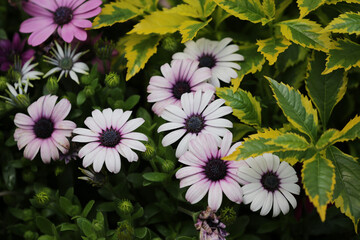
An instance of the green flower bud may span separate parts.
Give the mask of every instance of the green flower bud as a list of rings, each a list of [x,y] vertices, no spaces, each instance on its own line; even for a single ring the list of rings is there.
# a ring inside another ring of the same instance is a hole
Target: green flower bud
[[[87,97],[90,97],[94,95],[95,93],[95,89],[91,86],[87,86],[84,88],[84,92]]]
[[[0,91],[5,91],[3,90],[7,89],[7,84],[6,86],[7,80],[7,78],[3,76],[0,76]]]
[[[119,85],[120,81],[120,77],[117,73],[113,72],[112,72],[108,74],[107,74],[105,78],[105,82],[106,86],[110,87],[111,88],[117,87]]]
[[[48,194],[44,191],[42,191],[38,193],[34,196],[34,199],[37,201],[35,202],[41,206],[44,206],[48,204],[50,200],[49,201],[49,197]]]
[[[80,79],[81,84],[86,85],[90,85],[92,81],[91,75],[82,75]]]
[[[95,43],[94,50],[95,48],[95,53],[97,57],[103,60],[110,60],[113,55],[113,52],[116,46],[116,44],[111,41],[103,40],[104,39],[100,39]]]
[[[55,169],[55,176],[57,176],[61,175],[64,171],[65,170],[64,166],[57,166]]]
[[[21,73],[12,67],[12,68],[9,69],[7,73],[7,75],[8,79],[15,83],[16,81],[17,83],[20,78],[21,80]]]
[[[161,163],[161,168],[163,172],[169,173],[174,170],[175,166],[174,162],[170,160],[166,160]]]
[[[220,218],[223,223],[227,226],[229,226],[235,222],[236,218],[236,214],[235,210],[231,207],[226,207],[220,211]]]
[[[118,239],[121,240],[133,240],[134,238],[134,229],[130,224],[128,221],[121,221],[123,222],[118,222],[118,228],[116,230],[116,234]]]
[[[33,240],[37,239],[38,235],[37,233],[30,231],[26,231],[23,236],[25,240]]]
[[[34,173],[31,170],[27,169],[28,170],[23,170],[22,173],[22,177],[24,181],[28,183],[32,183],[34,181],[35,177]]]
[[[50,76],[52,77],[48,78],[46,85],[46,89],[47,89],[49,93],[54,94],[56,94],[59,87],[58,82],[56,77]]]
[[[176,51],[176,50],[178,46],[178,42],[175,37],[174,37],[170,35],[169,35],[163,39],[162,44],[163,45],[161,45],[164,50],[172,52]]]
[[[34,214],[32,210],[30,209],[24,209],[23,212],[23,221],[29,221],[33,219],[34,219]]]
[[[133,206],[131,202],[127,199],[122,199],[124,200],[120,200],[117,204],[117,206],[120,212],[121,213],[125,215],[131,214],[133,211]]]
[[[141,152],[141,155],[143,159],[148,160],[148,161],[153,159],[155,157],[156,153],[155,147],[152,141],[149,141],[145,143],[146,150],[144,151],[146,152]]]

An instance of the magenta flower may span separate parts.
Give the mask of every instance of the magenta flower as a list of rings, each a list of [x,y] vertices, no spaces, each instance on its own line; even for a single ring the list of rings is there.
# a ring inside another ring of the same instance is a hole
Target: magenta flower
[[[30,0],[27,2],[23,2],[23,10],[33,17],[24,21],[20,27],[20,32],[27,33],[32,33],[28,40],[28,44],[35,46],[39,45],[45,41],[57,30],[58,33],[63,40],[69,43],[74,39],[74,37],[81,41],[85,41],[87,38],[87,32],[83,29],[92,27],[92,22],[86,19],[98,15],[101,11],[100,5],[102,4],[102,0],[91,0],[87,1],[83,0]]]
[[[201,134],[195,139],[190,142],[189,149],[185,154],[180,157],[179,162],[190,166],[184,167],[177,171],[176,178],[181,179],[180,184],[180,188],[186,187],[191,185],[186,194],[185,197],[190,203],[194,204],[198,202],[209,192],[208,197],[208,206],[216,212],[222,204],[222,192],[232,201],[239,204],[242,202],[243,193],[239,183],[244,183],[237,174],[238,167],[242,165],[242,161],[225,161],[220,159],[232,153],[242,143],[236,143],[231,147],[232,137],[231,131],[224,135],[222,142],[218,144],[215,138],[209,134]]]
[[[35,51],[31,49],[24,51],[25,42],[26,40],[21,41],[20,37],[18,33],[15,33],[12,41],[8,40],[5,40],[1,39],[0,42],[0,70],[2,71],[6,71],[11,67],[9,66],[14,66],[15,58],[19,58],[23,64],[24,63],[26,62],[34,56],[35,52]]]
[[[24,153],[24,157],[32,161],[40,149],[41,160],[45,163],[50,163],[51,159],[55,160],[59,159],[59,149],[62,153],[66,153],[70,147],[67,137],[70,137],[72,132],[76,127],[75,123],[68,120],[64,120],[70,111],[71,109],[71,104],[67,99],[63,99],[56,104],[57,96],[46,95],[41,97],[35,102],[30,105],[27,110],[30,116],[18,112],[15,116],[14,122],[17,127],[14,134],[14,138],[17,143],[19,149],[25,148]]]

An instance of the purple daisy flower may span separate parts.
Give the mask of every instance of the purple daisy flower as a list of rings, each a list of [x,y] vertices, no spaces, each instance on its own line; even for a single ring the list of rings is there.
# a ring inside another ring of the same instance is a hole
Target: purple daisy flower
[[[214,211],[209,207],[208,206],[206,210],[201,212],[198,217],[197,222],[195,225],[196,229],[200,231],[199,238],[199,240],[226,240],[226,236],[230,235],[225,231],[226,225],[220,221],[220,218],[216,216],[215,211]]]
[[[145,145],[139,141],[147,141],[148,139],[144,134],[132,131],[134,130],[144,123],[144,119],[140,118],[136,118],[128,121],[132,111],[125,111],[118,109],[113,110],[109,108],[102,110],[94,110],[91,117],[86,118],[84,123],[90,129],[82,128],[76,128],[73,132],[80,135],[76,135],[71,141],[87,143],[84,147],[81,148],[78,154],[80,158],[83,158],[83,166],[86,168],[92,164],[95,172],[99,172],[105,162],[106,167],[110,172],[117,173],[120,171],[121,166],[120,155],[126,158],[129,162],[138,161],[138,156],[132,149],[144,152],[146,149]]]
[[[46,41],[56,30],[61,38],[66,42],[70,43],[74,38],[74,37],[81,41],[85,41],[87,38],[87,32],[83,29],[92,27],[92,23],[86,18],[91,18],[99,14],[101,11],[100,5],[102,4],[102,0],[91,0],[87,1],[83,0],[30,0],[27,2],[23,2],[23,10],[33,17],[24,21],[20,27],[20,32],[25,33],[32,33],[27,42],[34,47]]]
[[[53,95],[41,96],[36,102],[35,102],[30,105],[27,110],[30,116],[18,112],[15,116],[14,122],[17,127],[14,134],[14,138],[17,143],[19,149],[25,148],[24,153],[24,157],[32,161],[40,149],[41,160],[45,163],[50,163],[51,159],[55,160],[59,159],[59,149],[62,153],[66,153],[70,147],[67,137],[70,137],[73,130],[77,125],[73,122],[68,120],[64,120],[65,118],[71,110],[71,104],[67,99],[63,99],[56,103],[58,97]]]
[[[180,101],[182,94],[186,93],[195,92],[198,90],[206,91],[207,90],[215,91],[215,88],[210,84],[205,82],[212,76],[209,68],[198,68],[199,63],[197,61],[187,60],[175,60],[171,62],[171,67],[168,63],[161,66],[161,71],[164,77],[160,76],[152,76],[147,90],[150,94],[148,97],[148,102],[155,102],[152,109],[159,117],[167,105],[173,105],[181,107]]]
[[[180,188],[191,186],[188,190],[185,197],[192,205],[198,202],[209,192],[208,197],[208,206],[216,212],[222,204],[222,192],[232,201],[239,204],[241,203],[243,194],[239,183],[244,183],[237,174],[237,168],[243,164],[241,161],[224,161],[222,158],[231,154],[242,143],[236,143],[231,147],[232,137],[231,132],[227,132],[219,145],[216,140],[212,135],[206,134],[200,134],[198,138],[191,141],[189,146],[189,150],[184,155],[180,157],[179,162],[190,166],[184,167],[177,171],[176,178],[181,179],[180,184]]]
[[[29,60],[34,56],[35,52],[33,49],[31,49],[24,51],[24,48],[26,40],[21,41],[20,37],[18,33],[15,33],[12,40],[13,41],[1,39],[0,42],[0,70],[3,71],[7,71],[10,67],[14,65],[15,59],[19,58],[23,64]]]

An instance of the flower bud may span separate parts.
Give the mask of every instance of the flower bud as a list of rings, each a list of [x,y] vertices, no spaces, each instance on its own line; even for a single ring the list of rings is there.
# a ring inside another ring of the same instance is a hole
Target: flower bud
[[[111,88],[117,87],[119,85],[120,81],[120,77],[117,73],[113,72],[112,72],[108,74],[107,74],[105,78],[105,82],[106,86],[110,87]]]
[[[30,231],[26,231],[23,236],[25,240],[33,240],[37,239],[38,235],[37,233]]]
[[[49,93],[54,94],[56,94],[59,87],[58,82],[56,77],[51,76],[47,81],[46,86],[45,86]]]
[[[95,90],[92,86],[88,85],[90,86],[85,86],[84,91],[84,92],[87,97],[90,97],[94,95],[95,94]]]
[[[117,206],[121,214],[128,215],[132,213],[133,211],[133,206],[131,202],[127,199],[123,199],[123,200],[118,201]]]
[[[149,141],[145,143],[146,150],[145,151],[140,153],[143,159],[148,160],[148,161],[153,159],[155,157],[156,153],[155,147],[152,141],[149,140]]]
[[[91,75],[82,75],[80,79],[81,84],[86,85],[90,85],[92,81]]]
[[[35,177],[34,173],[31,170],[27,169],[25,170],[23,170],[22,173],[22,177],[24,181],[28,183],[32,183],[34,181]]]
[[[236,219],[236,213],[233,207],[226,207],[220,211],[220,218],[223,223],[228,226],[234,223]]]
[[[169,173],[174,170],[175,166],[174,162],[170,160],[166,160],[161,163],[161,168],[163,172]]]
[[[0,76],[0,91],[5,91],[3,90],[7,89],[7,78],[3,76]]]
[[[118,239],[121,240],[133,240],[134,238],[134,229],[130,224],[129,222],[125,220],[126,221],[118,222],[118,228],[116,230],[116,234]]]
[[[166,36],[163,40],[161,45],[164,50],[172,52],[176,51],[176,50],[178,46],[178,42],[175,37],[174,37],[170,35],[168,36]]]
[[[44,191],[42,191],[38,193],[34,196],[34,198],[36,202],[39,206],[44,206],[48,204],[50,200],[49,201],[49,197],[48,194]]]

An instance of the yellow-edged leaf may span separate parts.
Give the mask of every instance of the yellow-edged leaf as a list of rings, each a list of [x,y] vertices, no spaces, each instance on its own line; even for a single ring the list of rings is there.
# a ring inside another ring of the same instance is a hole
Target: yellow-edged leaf
[[[125,45],[125,57],[128,61],[126,66],[128,68],[126,76],[126,80],[129,80],[131,78],[142,69],[143,69],[146,63],[152,55],[156,53],[157,49],[157,45],[158,45],[160,40],[160,36],[156,35],[143,35],[131,34],[128,38],[124,45]]]
[[[349,121],[343,129],[335,134],[333,136],[329,141],[334,143],[337,142],[351,141],[355,139],[360,137],[360,116],[356,116],[356,117]]]
[[[291,44],[291,42],[284,38],[267,38],[269,39],[262,40],[258,40],[256,44],[258,45],[258,47],[257,51],[262,53],[267,60],[269,61],[269,65],[273,65],[276,61],[279,54],[285,51]]]
[[[209,0],[184,0],[185,4],[180,4],[168,10],[171,12],[185,16],[187,16],[195,18],[207,18],[215,9],[216,5],[213,1]]]
[[[269,19],[273,19],[275,15],[275,0],[263,0],[263,8],[265,13]]]
[[[338,17],[332,20],[325,29],[326,30],[336,33],[344,33],[360,35],[360,13],[348,12],[338,16]]]
[[[308,148],[310,147],[310,143],[303,137],[295,133],[284,133],[284,134],[277,136],[279,137],[274,138],[267,143],[279,146],[280,146],[288,150],[299,151],[304,151]]]
[[[321,150],[328,146],[332,144],[333,143],[329,140],[333,138],[333,136],[339,132],[337,129],[328,129],[322,134],[316,144],[316,148],[320,150]]]
[[[205,22],[194,20],[190,20],[183,22],[180,26],[179,30],[182,36],[182,39],[181,43],[184,43],[190,40],[191,40],[195,37],[199,30],[206,26],[212,19],[209,19],[209,20]]]
[[[297,0],[297,3],[300,10],[300,18],[302,18],[308,14],[310,12],[316,9],[322,5],[327,1],[325,0]]]

